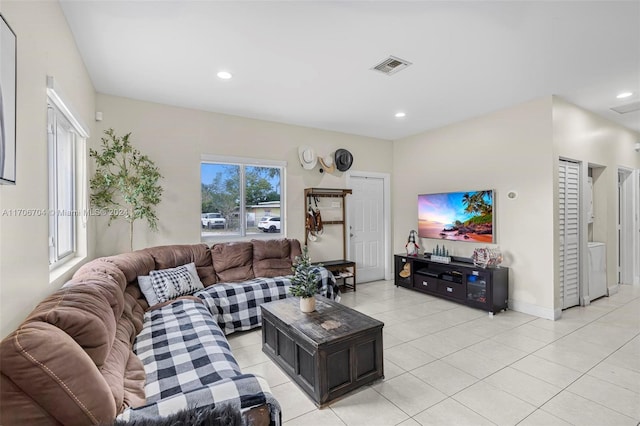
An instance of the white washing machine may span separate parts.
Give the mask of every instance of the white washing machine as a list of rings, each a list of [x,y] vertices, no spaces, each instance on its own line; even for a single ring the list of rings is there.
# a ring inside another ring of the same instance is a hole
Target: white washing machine
[[[601,242],[588,242],[588,249],[589,275],[588,281],[589,300],[592,301],[600,297],[607,295],[606,259],[606,245]]]

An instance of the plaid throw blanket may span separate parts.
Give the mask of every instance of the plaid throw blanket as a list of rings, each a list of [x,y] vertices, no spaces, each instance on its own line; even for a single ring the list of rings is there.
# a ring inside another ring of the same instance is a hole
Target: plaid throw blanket
[[[228,404],[237,409],[244,411],[259,405],[268,404],[272,426],[281,426],[281,410],[279,404],[271,394],[265,379],[251,374],[245,374],[230,378],[181,394],[133,409],[127,409],[116,418],[119,420],[132,421],[169,415],[186,408],[213,406],[224,404]]]
[[[145,392],[147,397],[147,406],[126,409],[117,419],[130,420],[165,416],[182,409],[227,403],[243,411],[262,404],[269,404],[272,424],[280,425],[280,406],[271,394],[268,384],[263,378],[249,374],[241,374],[240,369],[231,352],[227,340],[205,305],[194,300],[177,300],[172,304],[145,313],[143,329],[136,338],[133,349],[144,365],[146,376]]]
[[[148,402],[154,402],[173,395],[186,392],[242,373],[232,354],[226,338],[205,306],[193,300],[178,300],[173,303],[158,309],[145,313],[143,328],[135,340],[133,350],[143,363],[146,375],[145,393]]]
[[[193,294],[201,298],[208,307],[225,335],[238,331],[249,330],[256,327],[261,326],[261,317],[260,304],[284,298],[291,296],[288,291],[291,284],[291,275],[271,278],[259,278],[239,283],[222,283],[213,285]],[[321,279],[318,283],[318,293],[325,297],[339,301],[339,291],[335,278],[331,272],[322,267],[316,267]]]

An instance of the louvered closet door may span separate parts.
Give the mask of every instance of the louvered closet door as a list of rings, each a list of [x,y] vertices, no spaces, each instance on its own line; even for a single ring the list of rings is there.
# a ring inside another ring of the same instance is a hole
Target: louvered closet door
[[[566,161],[560,161],[559,170],[559,205],[560,259],[559,263],[560,273],[560,293],[562,304],[562,310],[579,304],[579,168],[578,164]]]

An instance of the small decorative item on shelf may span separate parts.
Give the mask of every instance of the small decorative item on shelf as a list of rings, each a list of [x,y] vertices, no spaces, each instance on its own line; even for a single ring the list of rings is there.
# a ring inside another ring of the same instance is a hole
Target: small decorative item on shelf
[[[486,248],[475,248],[472,257],[474,265],[482,268],[493,267],[499,267],[499,266],[503,259],[502,253],[498,247],[494,248],[484,247]]]
[[[402,278],[407,278],[411,276],[411,265],[410,263],[406,263],[403,268],[399,273],[399,276]]]
[[[437,244],[429,260],[442,263],[447,263],[447,264],[451,262],[451,257],[449,257],[449,253],[448,249],[445,249],[444,245],[440,248]]]
[[[419,252],[419,245],[416,243],[416,239],[417,233],[415,230],[411,230],[408,239],[407,243],[405,246],[407,252],[407,256],[418,256]]]
[[[292,284],[289,291],[293,296],[300,297],[300,308],[302,312],[308,313],[315,311],[315,295],[318,290],[318,284],[319,277],[315,268],[323,265],[312,265],[307,246],[304,246],[301,256],[297,256],[292,270],[295,273],[291,280]]]

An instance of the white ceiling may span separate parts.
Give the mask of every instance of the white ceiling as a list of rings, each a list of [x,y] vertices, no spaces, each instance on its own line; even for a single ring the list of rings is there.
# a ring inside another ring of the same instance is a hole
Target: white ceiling
[[[393,140],[540,97],[553,94],[640,132],[640,111],[619,116],[608,108],[640,99],[640,2],[522,1],[499,2],[371,1],[84,1],[61,0],[62,7],[97,91],[102,93],[191,108]],[[369,69],[391,54],[414,64],[390,77]],[[229,70],[235,78],[222,81],[215,76],[218,70]],[[617,101],[616,96],[621,91],[634,91],[634,97]],[[393,116],[400,109],[408,115],[401,120]]]

